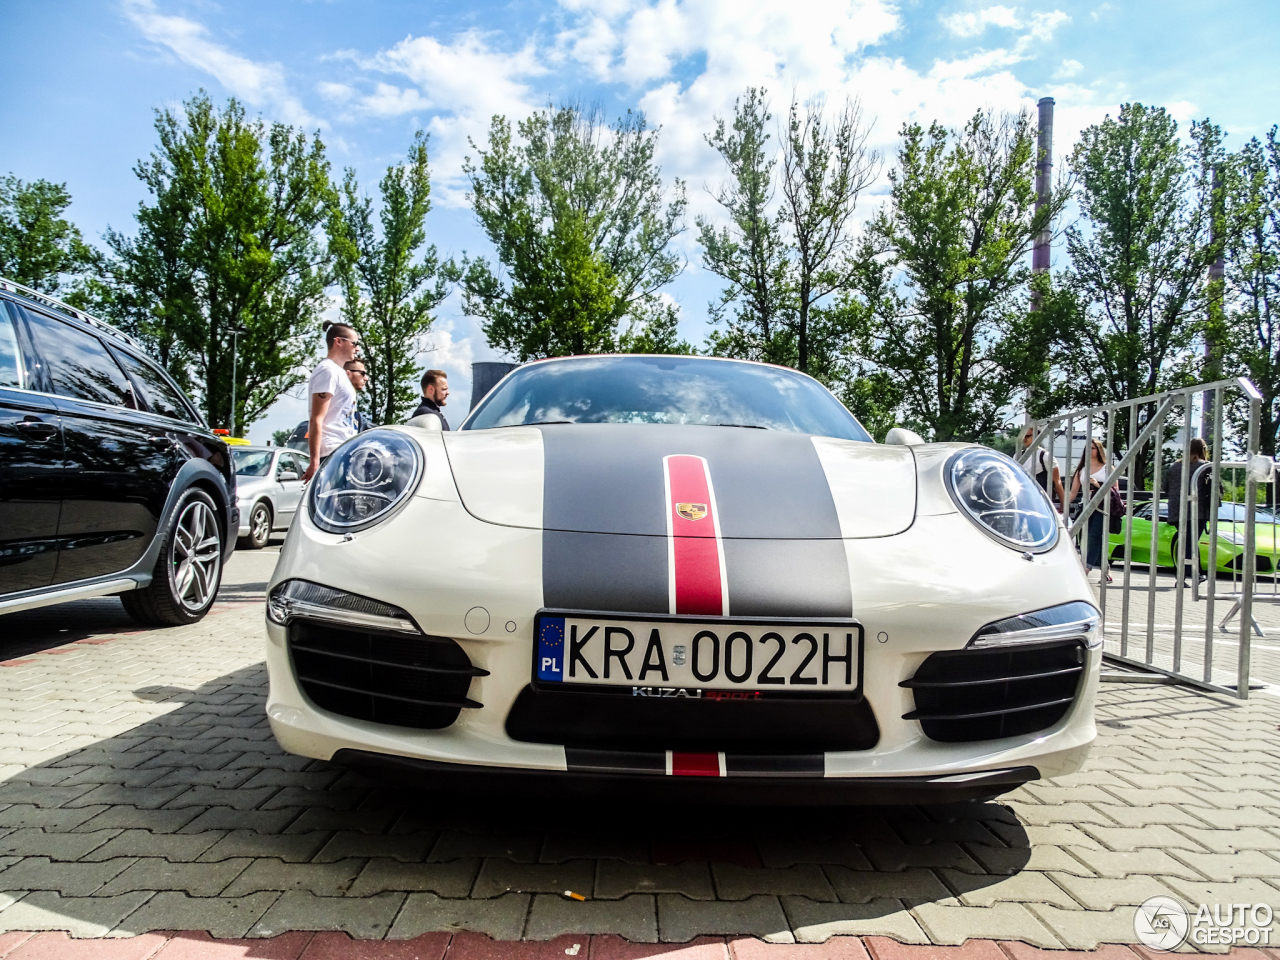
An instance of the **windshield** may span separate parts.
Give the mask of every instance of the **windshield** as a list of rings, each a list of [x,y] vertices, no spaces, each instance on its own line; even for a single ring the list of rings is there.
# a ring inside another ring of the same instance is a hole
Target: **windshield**
[[[687,424],[770,429],[870,442],[870,435],[819,382],[788,369],[751,363],[678,356],[606,356],[537,363],[517,370],[483,400],[460,429],[476,429],[544,423],[598,423]]]
[[[242,449],[238,450],[233,449],[232,453],[237,476],[256,477],[268,476],[273,456],[272,451],[246,450]]]
[[[1247,514],[1244,504],[1230,503],[1221,503],[1217,517],[1220,521],[1243,522]],[[1280,521],[1274,514],[1262,509],[1255,509],[1255,523],[1276,523]]]

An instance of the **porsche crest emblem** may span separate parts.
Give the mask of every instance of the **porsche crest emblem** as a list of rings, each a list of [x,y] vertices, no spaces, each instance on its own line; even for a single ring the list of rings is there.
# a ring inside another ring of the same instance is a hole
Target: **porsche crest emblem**
[[[704,518],[708,512],[708,508],[707,504],[699,503],[676,503],[676,510],[677,514],[686,520],[695,521]]]

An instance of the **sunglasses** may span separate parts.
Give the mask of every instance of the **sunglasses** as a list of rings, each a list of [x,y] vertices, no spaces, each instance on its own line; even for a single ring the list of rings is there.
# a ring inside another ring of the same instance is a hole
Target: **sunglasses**
[[[354,369],[347,372],[358,375],[368,378],[369,374],[364,370],[358,370]]]
[[[353,339],[345,337],[339,335],[334,338],[344,340],[350,343],[354,346],[358,346],[361,340],[357,339]]]

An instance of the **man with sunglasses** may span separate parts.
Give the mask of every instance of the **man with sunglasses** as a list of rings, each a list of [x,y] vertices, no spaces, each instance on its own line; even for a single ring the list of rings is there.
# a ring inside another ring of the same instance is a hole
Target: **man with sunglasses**
[[[310,379],[308,389],[310,412],[308,432],[309,464],[302,478],[304,482],[309,481],[328,456],[339,446],[357,432],[356,420],[357,394],[344,368],[346,363],[356,358],[359,346],[359,336],[353,328],[343,323],[325,322],[325,336],[328,349],[327,355],[315,368]]]
[[[358,357],[345,363],[344,368],[351,383],[357,394],[362,393],[368,384],[369,376],[363,360]],[[373,425],[368,416],[357,407],[354,416],[354,421],[357,432],[363,432]]]

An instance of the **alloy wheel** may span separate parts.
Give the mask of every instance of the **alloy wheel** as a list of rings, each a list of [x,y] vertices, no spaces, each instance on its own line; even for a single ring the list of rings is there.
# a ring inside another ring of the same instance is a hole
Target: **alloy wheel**
[[[177,522],[172,539],[171,565],[175,596],[186,609],[193,611],[202,610],[209,602],[219,580],[221,557],[221,540],[216,520],[212,510],[205,502],[197,500],[187,505]]]
[[[260,504],[255,507],[251,517],[250,526],[250,535],[255,545],[264,545],[268,542],[270,534],[270,512],[265,505]]]

